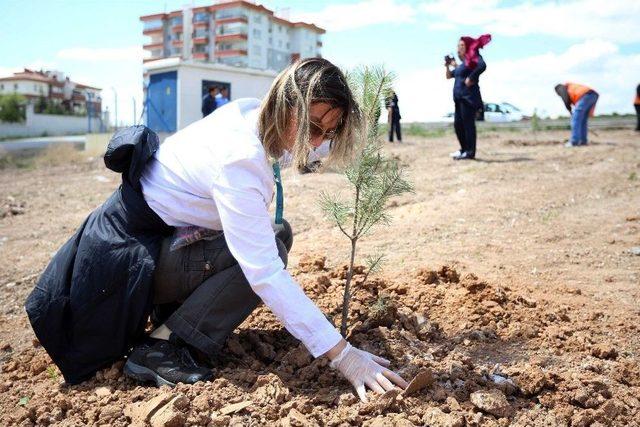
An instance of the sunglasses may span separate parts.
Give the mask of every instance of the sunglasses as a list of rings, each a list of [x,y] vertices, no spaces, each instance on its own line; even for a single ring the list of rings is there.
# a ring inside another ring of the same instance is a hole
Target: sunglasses
[[[311,121],[309,124],[310,128],[310,136],[315,139],[320,137],[324,140],[328,140],[333,141],[337,135],[341,123],[339,123],[337,127],[333,129],[325,131],[320,125]]]

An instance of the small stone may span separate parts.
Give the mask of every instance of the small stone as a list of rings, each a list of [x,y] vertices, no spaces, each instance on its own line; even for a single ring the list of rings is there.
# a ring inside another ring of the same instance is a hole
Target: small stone
[[[635,246],[637,247],[631,247],[629,250],[629,251],[632,255],[639,256],[640,256],[640,246]]]
[[[420,390],[433,384],[434,380],[431,370],[426,369],[418,373],[410,382],[406,389],[402,392],[403,396],[408,396]]]
[[[251,401],[242,401],[242,402],[231,404],[224,407],[219,410],[220,414],[224,415],[228,415],[234,413],[239,412],[248,407],[254,403]]]
[[[122,414],[122,410],[118,407],[113,405],[109,405],[101,409],[99,418],[103,421],[108,421],[113,420],[119,418]]]
[[[611,399],[602,404],[598,411],[603,415],[603,421],[608,421],[609,423],[615,419],[620,413],[622,411],[623,405],[614,399]]]
[[[396,402],[397,399],[401,392],[397,387],[386,392],[382,395],[376,398],[371,400],[362,407],[361,406],[360,413],[365,414],[380,413],[384,411]]]
[[[424,424],[433,427],[463,427],[465,423],[464,417],[462,415],[453,413],[444,413],[441,409],[437,408],[429,408],[425,413],[422,420],[423,420]]]
[[[350,406],[357,403],[358,402],[358,398],[357,397],[354,393],[348,392],[350,393],[344,393],[339,396],[338,401],[338,406]]]
[[[95,395],[99,397],[105,397],[111,395],[112,392],[110,388],[108,387],[106,387],[102,386],[104,387],[99,387],[94,390]]]
[[[443,281],[451,283],[459,283],[460,279],[459,275],[456,270],[448,266],[442,266],[438,272],[438,274]]]
[[[16,215],[20,215],[25,213],[25,209],[23,207],[15,206],[11,206],[10,209],[10,213],[15,216]]]
[[[304,415],[299,411],[294,408],[292,408],[289,413],[283,424],[285,425],[294,426],[310,427],[318,424],[311,421]]]
[[[516,384],[525,396],[533,396],[539,393],[547,384],[546,376],[540,367],[532,365],[528,365],[516,379]]]
[[[473,405],[482,411],[496,416],[500,418],[505,417],[509,417],[513,411],[504,394],[498,390],[494,389],[487,391],[478,391],[470,394],[470,399]]]
[[[591,354],[595,357],[602,359],[616,359],[618,355],[617,350],[610,344],[606,344],[597,344],[591,348]]]
[[[167,404],[158,410],[151,418],[149,422],[152,427],[180,427],[184,425],[186,420],[186,416],[171,404]]]
[[[141,426],[146,425],[150,418],[155,413],[168,402],[172,399],[170,393],[163,393],[147,401],[133,403],[125,407],[124,413],[131,421],[132,425],[137,426]]]

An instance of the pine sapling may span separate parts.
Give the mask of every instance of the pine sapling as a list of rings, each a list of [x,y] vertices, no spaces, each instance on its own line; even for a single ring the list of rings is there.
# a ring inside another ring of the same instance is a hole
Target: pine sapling
[[[325,214],[351,242],[349,267],[347,273],[342,306],[341,335],[346,336],[348,324],[349,303],[351,296],[351,283],[354,270],[357,242],[377,224],[389,225],[390,217],[387,211],[387,203],[390,198],[413,190],[411,184],[405,179],[404,172],[396,160],[387,158],[382,152],[382,147],[379,141],[380,131],[379,120],[384,97],[390,93],[393,76],[381,67],[363,67],[348,75],[351,88],[358,100],[363,117],[364,125],[357,144],[361,149],[352,164],[346,168],[345,175],[349,183],[350,195],[349,199],[343,199],[338,195],[323,193],[321,197],[321,205]],[[365,282],[369,274],[381,266],[382,256],[369,258]]]

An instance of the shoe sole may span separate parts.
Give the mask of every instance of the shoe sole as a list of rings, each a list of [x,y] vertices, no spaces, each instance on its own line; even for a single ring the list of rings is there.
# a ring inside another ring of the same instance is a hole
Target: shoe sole
[[[163,385],[167,385],[174,388],[176,384],[166,380],[150,369],[146,367],[139,365],[135,363],[128,359],[124,366],[123,371],[125,375],[131,378],[140,382],[155,382],[156,386],[159,387]]]

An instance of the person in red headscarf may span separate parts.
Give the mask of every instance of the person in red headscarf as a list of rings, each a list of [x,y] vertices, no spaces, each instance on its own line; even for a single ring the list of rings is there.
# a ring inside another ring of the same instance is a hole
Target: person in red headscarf
[[[491,41],[491,35],[485,34],[476,39],[465,36],[460,38],[457,51],[461,63],[458,65],[455,59],[447,56],[445,60],[446,79],[454,78],[453,96],[455,107],[454,126],[461,149],[451,155],[456,160],[474,159],[476,148],[476,127],[475,122],[476,114],[483,106],[479,85],[479,77],[486,69],[486,64],[478,50]]]

